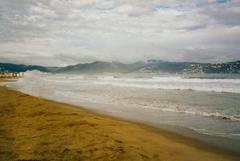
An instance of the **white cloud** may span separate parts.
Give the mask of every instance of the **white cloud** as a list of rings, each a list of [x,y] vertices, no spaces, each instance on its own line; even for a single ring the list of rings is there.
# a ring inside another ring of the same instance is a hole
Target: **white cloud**
[[[62,0],[16,1],[0,0],[0,59],[11,61],[18,61],[29,64],[62,65],[79,63],[88,61],[103,60],[109,61],[114,60],[125,61],[129,62],[139,60],[155,58],[178,61],[203,61],[207,62],[235,60],[240,59],[239,48],[240,38],[240,3],[236,0],[227,1],[226,3],[218,3],[214,0],[204,0],[200,1],[190,0],[183,1],[179,0],[117,0],[113,1],[107,0]]]

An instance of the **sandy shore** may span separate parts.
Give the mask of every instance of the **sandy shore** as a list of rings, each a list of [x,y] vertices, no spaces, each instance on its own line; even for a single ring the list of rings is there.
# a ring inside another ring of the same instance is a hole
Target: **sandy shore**
[[[145,125],[119,120],[109,117],[97,114],[81,108],[34,97],[2,87],[0,87],[0,160],[64,160],[69,161],[73,160],[103,161],[125,161],[129,160],[134,161],[198,161],[223,161],[240,160],[240,157],[230,155],[214,148],[210,148],[200,142],[159,129],[155,129]]]

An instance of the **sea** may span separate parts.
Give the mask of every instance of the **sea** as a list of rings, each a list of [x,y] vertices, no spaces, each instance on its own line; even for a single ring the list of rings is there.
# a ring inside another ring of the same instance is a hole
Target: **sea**
[[[119,74],[113,73],[93,75],[69,74],[50,74],[33,71],[25,73],[24,77],[20,78],[13,82],[3,83],[2,84],[24,93],[48,99],[76,105],[108,115],[124,119],[131,120],[160,127],[166,128],[175,132],[202,140],[215,146],[224,147],[231,151],[240,153],[240,74],[196,74],[192,75],[174,74],[133,73],[129,74]]]

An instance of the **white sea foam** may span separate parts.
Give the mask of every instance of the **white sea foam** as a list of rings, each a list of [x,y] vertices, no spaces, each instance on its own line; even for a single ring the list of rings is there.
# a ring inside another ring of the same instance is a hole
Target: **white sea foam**
[[[215,92],[223,92],[236,93],[240,93],[240,79],[207,79],[193,78],[191,79],[179,77],[170,76],[172,77],[164,77],[142,78],[117,78],[109,76],[106,77],[97,77],[99,78],[94,81],[95,84],[103,85],[107,85],[123,87],[143,88],[154,89],[161,89],[182,90],[189,90]]]
[[[240,79],[216,79],[210,78],[212,79],[200,78],[186,78],[178,76],[170,76],[143,78],[134,78],[120,77],[110,76],[112,75],[106,76],[98,76],[78,75],[58,75],[55,77],[48,77],[45,81],[65,82],[65,83],[74,81],[78,82],[87,81],[90,83],[101,85],[107,85],[123,87],[146,88],[151,89],[155,89],[188,90],[218,92],[240,93]],[[26,72],[26,77],[40,77],[48,74],[35,71]]]

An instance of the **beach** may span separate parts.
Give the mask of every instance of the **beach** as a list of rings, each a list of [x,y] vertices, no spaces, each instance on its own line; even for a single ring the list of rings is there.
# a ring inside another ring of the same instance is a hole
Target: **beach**
[[[0,125],[0,161],[240,161],[240,10],[240,0],[132,0],[128,1],[114,0],[0,0]]]
[[[153,128],[147,125],[129,122],[98,114],[80,107],[55,102],[32,96],[3,87],[0,87],[0,150],[0,160],[87,160],[91,161],[108,160],[134,160],[138,161],[142,160],[187,161],[203,160],[220,161],[239,160],[240,157],[206,145],[198,141],[179,135],[160,129]]]

